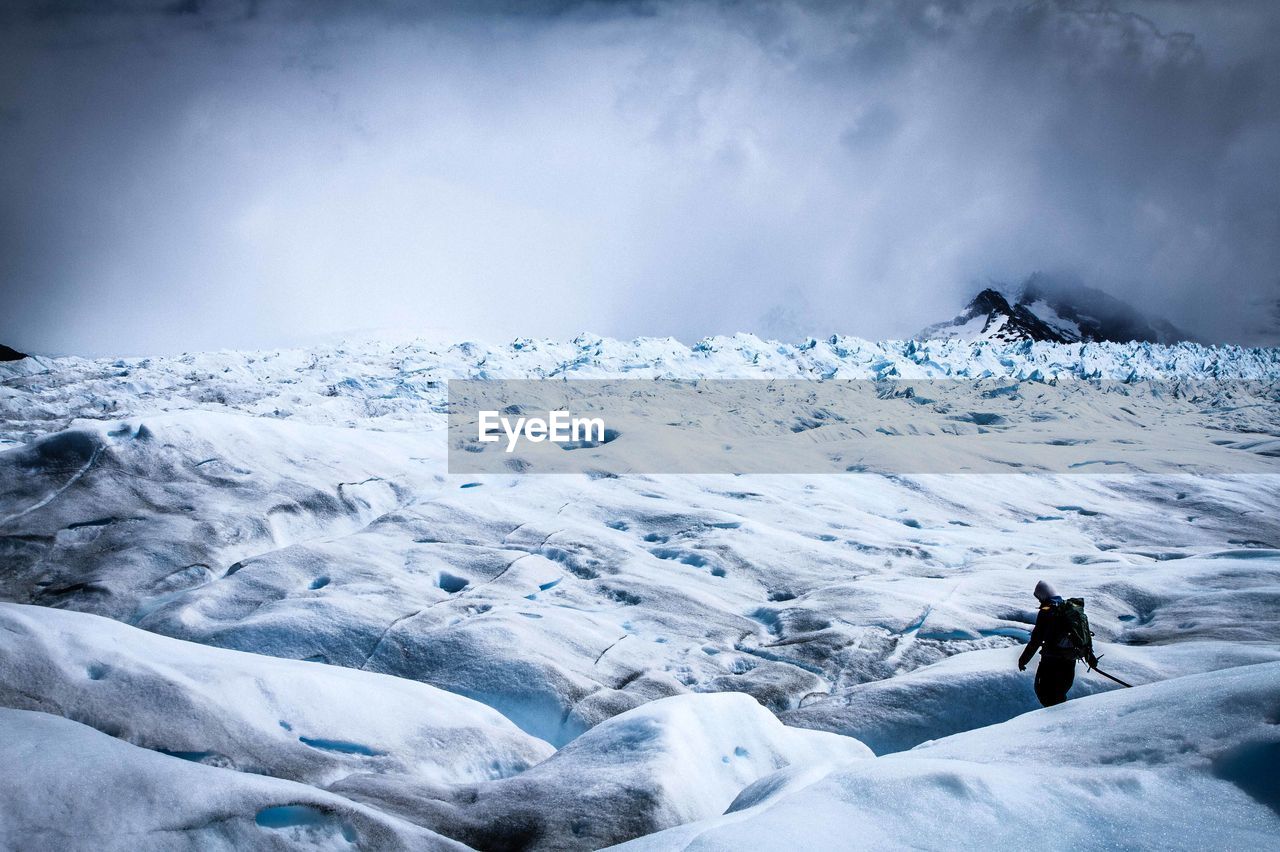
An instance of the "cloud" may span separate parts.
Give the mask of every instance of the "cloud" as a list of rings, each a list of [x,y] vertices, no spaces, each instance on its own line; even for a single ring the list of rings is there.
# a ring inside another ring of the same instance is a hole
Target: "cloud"
[[[5,342],[42,351],[140,352],[281,343],[307,335],[391,324],[442,328],[459,337],[668,334],[686,339],[743,329],[901,337],[954,312],[977,285],[1045,272],[1074,276],[1213,340],[1275,343],[1280,271],[1280,11],[1264,2],[1205,7],[1168,0],[1102,10],[1069,3],[738,3],[350,4],[264,2],[41,2],[9,9],[0,43],[0,267]]]

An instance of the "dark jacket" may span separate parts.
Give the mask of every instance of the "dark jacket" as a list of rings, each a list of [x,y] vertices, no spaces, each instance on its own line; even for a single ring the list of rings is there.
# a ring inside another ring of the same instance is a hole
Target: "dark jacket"
[[[1029,640],[1019,660],[1019,665],[1025,667],[1037,651],[1043,648],[1041,657],[1050,657],[1064,659],[1074,659],[1076,655],[1069,635],[1067,622],[1061,611],[1062,598],[1055,596],[1043,603],[1037,615],[1037,619]]]

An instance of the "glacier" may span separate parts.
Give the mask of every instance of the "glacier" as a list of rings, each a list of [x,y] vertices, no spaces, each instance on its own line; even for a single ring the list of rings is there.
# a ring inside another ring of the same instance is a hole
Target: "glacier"
[[[1148,848],[1265,847],[1280,833],[1280,801],[1272,771],[1280,739],[1280,473],[980,475],[450,475],[445,459],[449,379],[1006,379],[1024,386],[1115,381],[1139,399],[1152,382],[1194,388],[1220,442],[1205,450],[1278,466],[1280,350],[1153,344],[862,340],[838,336],[788,345],[742,333],[686,345],[671,339],[516,340],[504,345],[359,338],[301,349],[110,359],[35,356],[0,365],[0,760],[0,845],[25,849],[307,848],[595,849],[628,842],[641,849],[972,848],[1038,842],[1046,808],[1060,813],[1063,846]],[[1085,600],[1104,667],[1135,684],[1130,690],[1079,669],[1068,704],[1042,710],[1016,660],[1036,611],[1031,589],[1039,578]],[[1247,400],[1223,390],[1245,381],[1257,389]]]

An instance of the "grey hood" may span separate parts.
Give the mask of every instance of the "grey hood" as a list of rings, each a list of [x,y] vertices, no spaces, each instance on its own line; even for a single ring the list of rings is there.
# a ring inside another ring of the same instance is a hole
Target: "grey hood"
[[[1037,584],[1034,590],[1035,597],[1042,602],[1046,602],[1057,595],[1056,591],[1051,584],[1044,580],[1040,580]]]

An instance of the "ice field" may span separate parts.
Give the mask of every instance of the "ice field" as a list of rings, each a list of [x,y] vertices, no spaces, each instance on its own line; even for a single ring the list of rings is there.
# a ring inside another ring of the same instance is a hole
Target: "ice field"
[[[1150,344],[822,340],[790,346],[741,335],[686,346],[670,339],[519,341],[500,346],[359,340],[308,349],[107,360],[26,358],[0,367],[0,847],[28,849],[319,848],[628,849],[972,849],[1042,844],[1045,812],[1057,816],[1063,848],[1269,848],[1280,829],[1280,350]],[[1177,430],[1156,437],[1214,473],[1138,473],[1099,445],[1101,473],[924,475],[449,475],[446,463],[447,379],[1005,379],[1026,387],[1107,381],[1134,388],[1132,406],[1152,405],[1150,385],[1187,388]],[[1042,710],[1016,660],[1036,615],[1032,588],[1040,578],[1085,601],[1104,668],[1136,685],[1127,690],[1080,667],[1067,704]]]

